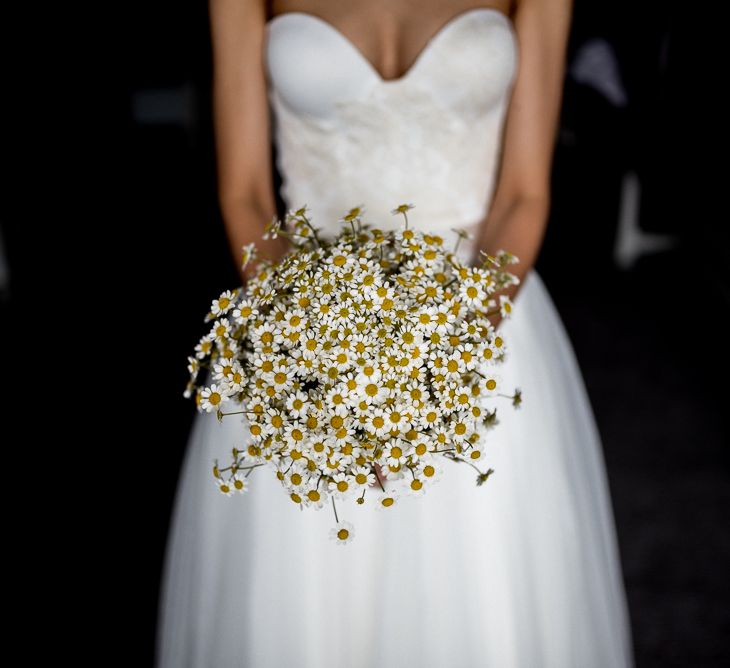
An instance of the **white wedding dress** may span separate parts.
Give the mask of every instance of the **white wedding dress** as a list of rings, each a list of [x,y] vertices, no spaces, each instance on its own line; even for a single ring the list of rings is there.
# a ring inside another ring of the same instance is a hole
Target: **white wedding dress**
[[[523,389],[523,406],[516,411],[507,398],[496,404],[501,424],[487,435],[488,466],[496,472],[480,487],[472,467],[448,461],[442,480],[421,499],[408,498],[390,512],[341,501],[337,513],[355,525],[355,538],[341,546],[327,536],[335,522],[331,506],[300,511],[268,468],[255,469],[248,494],[227,498],[218,491],[210,474],[214,457],[228,463],[231,448],[245,443],[244,425],[237,419],[198,413],[187,449],[173,515],[160,600],[157,661],[158,668],[377,668],[621,668],[633,665],[628,616],[599,435],[574,352],[554,306],[537,272],[530,270],[515,300],[513,317],[500,325],[510,353],[500,372],[505,390]],[[386,81],[342,33],[319,17],[298,11],[279,15],[268,23],[265,53],[283,199],[290,209],[308,204],[315,224],[331,235],[338,231],[337,219],[358,203],[366,206],[365,220],[386,228],[403,222],[388,211],[400,203],[413,202],[408,221],[454,242],[454,226],[474,230],[487,211],[497,171],[503,121],[518,62],[517,37],[510,19],[495,9],[481,8],[458,13],[431,39],[404,77]],[[463,241],[459,251],[466,257],[471,249]]]

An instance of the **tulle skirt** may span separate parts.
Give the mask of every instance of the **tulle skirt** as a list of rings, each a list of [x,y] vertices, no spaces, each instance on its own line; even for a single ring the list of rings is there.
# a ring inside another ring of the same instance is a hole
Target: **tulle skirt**
[[[486,461],[481,466],[495,471],[485,484],[476,486],[476,471],[468,465],[444,460],[442,479],[421,498],[403,498],[397,508],[381,511],[371,503],[339,502],[338,516],[355,524],[355,539],[343,546],[327,537],[335,522],[331,502],[319,510],[299,510],[266,466],[253,470],[249,492],[227,499],[213,484],[211,466],[216,457],[227,466],[231,449],[246,442],[242,423],[231,415],[220,422],[211,414],[196,414],[177,492],[161,588],[157,645],[157,668],[358,668],[567,668],[632,667],[631,639],[611,505],[599,435],[575,354],[553,303],[537,271],[531,269],[516,296],[512,318],[500,326],[510,354],[499,372],[505,392],[522,389],[523,405],[516,411],[508,399],[496,399],[500,425],[487,433]]]

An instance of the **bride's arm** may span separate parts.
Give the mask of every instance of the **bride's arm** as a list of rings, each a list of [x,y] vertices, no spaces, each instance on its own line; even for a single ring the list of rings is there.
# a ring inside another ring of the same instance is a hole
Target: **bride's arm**
[[[262,240],[263,229],[276,213],[271,164],[269,118],[263,52],[266,23],[265,3],[260,0],[209,0],[209,6],[213,55],[213,118],[216,147],[218,197],[230,247],[240,273],[242,247],[253,241],[262,255],[276,259],[285,252],[286,242],[283,238]],[[250,277],[252,264],[241,275],[242,281]]]
[[[551,167],[562,95],[566,48],[571,19],[572,0],[519,0],[513,17],[518,41],[518,70],[505,121],[504,139],[499,174],[490,211],[480,227],[474,262],[481,262],[478,249],[492,254],[500,249],[512,252],[521,262],[510,266],[510,271],[522,280],[535,262],[543,240],[549,211]],[[521,283],[502,292],[513,298],[521,287]]]

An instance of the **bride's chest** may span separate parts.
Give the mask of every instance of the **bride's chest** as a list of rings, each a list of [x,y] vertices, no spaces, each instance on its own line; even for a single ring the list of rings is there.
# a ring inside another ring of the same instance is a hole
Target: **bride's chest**
[[[350,103],[371,103],[385,109],[397,110],[403,115],[424,113],[424,101],[427,107],[477,116],[502,103],[510,91],[517,69],[517,47],[514,29],[508,17],[498,11],[482,8],[458,14],[429,40],[405,74],[397,79],[384,79],[366,57],[338,29],[316,16],[299,12],[290,12],[276,16],[266,25],[265,60],[268,85],[292,113],[323,119],[335,117]]]

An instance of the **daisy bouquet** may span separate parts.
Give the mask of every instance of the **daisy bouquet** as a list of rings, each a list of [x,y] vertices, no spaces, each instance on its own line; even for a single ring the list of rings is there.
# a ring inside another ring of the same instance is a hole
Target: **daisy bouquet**
[[[479,486],[494,472],[481,466],[485,459],[485,432],[497,424],[496,397],[508,398],[518,408],[522,392],[502,393],[499,371],[508,347],[489,319],[494,314],[509,318],[513,305],[508,297],[494,293],[520,280],[505,268],[519,259],[505,251],[483,256],[480,266],[466,266],[455,253],[466,233],[459,229],[455,249],[445,249],[443,238],[409,227],[407,213],[414,204],[401,204],[391,212],[404,218],[399,228],[384,231],[363,221],[364,207],[354,207],[340,219],[341,229],[336,238],[324,240],[310,219],[307,207],[288,211],[284,221],[275,216],[266,228],[265,237],[286,236],[292,249],[277,262],[258,258],[254,243],[243,248],[243,268],[253,261],[256,273],[245,285],[215,298],[205,320],[213,324],[188,359],[191,377],[184,395],[194,398],[199,411],[214,413],[219,420],[238,415],[242,425],[242,448],[232,448],[230,464],[213,463],[213,480],[223,494],[246,493],[253,469],[268,465],[293,503],[301,508],[320,509],[331,502],[335,523],[329,535],[342,545],[354,538],[354,526],[338,517],[336,500],[364,504],[372,497],[379,508],[395,508],[403,495],[421,496],[440,479],[444,460],[467,463],[477,471],[476,481]],[[202,369],[207,371],[206,383],[197,382]]]

